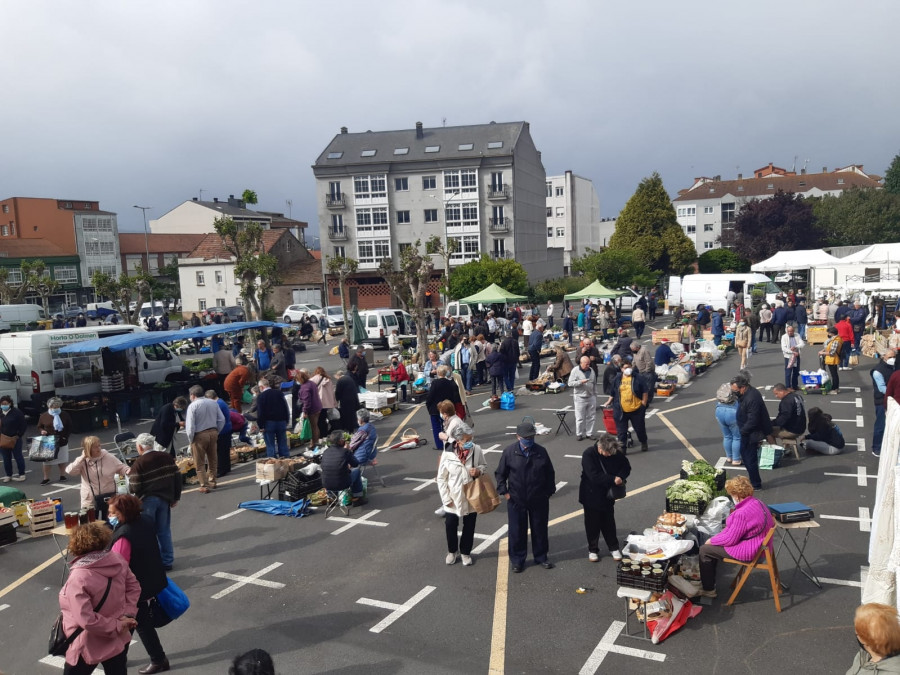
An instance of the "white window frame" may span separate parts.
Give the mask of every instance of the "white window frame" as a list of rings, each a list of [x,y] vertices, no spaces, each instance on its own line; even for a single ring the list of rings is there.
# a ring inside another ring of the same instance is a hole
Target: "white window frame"
[[[422,190],[432,190],[436,189],[436,176],[434,175],[422,176]]]
[[[369,266],[377,266],[383,258],[391,258],[390,247],[390,238],[378,238],[376,239],[366,239],[357,241],[357,251],[359,264]]]
[[[558,217],[565,217],[565,207],[559,206],[557,206],[555,212],[555,216]]]
[[[461,169],[459,170],[445,170],[443,173],[443,183],[445,192],[457,192],[461,194],[473,194],[477,193],[478,187],[477,181],[478,177],[476,169]]]
[[[195,285],[199,287],[205,286],[205,276],[204,271],[195,271]]]
[[[21,285],[23,282],[23,276],[21,268],[6,268],[8,271],[7,283],[11,285]]]
[[[214,273],[215,283],[218,284],[222,284],[224,279],[224,273],[219,270],[215,270]]]
[[[395,191],[409,191],[409,184],[408,177],[396,177],[395,180]]]
[[[564,187],[565,186],[556,186],[555,189],[555,196],[558,197],[563,197],[565,192]]]
[[[203,311],[207,309],[207,303],[205,298],[198,298],[198,307],[200,311]]]
[[[704,243],[704,250],[712,250],[714,247],[714,242],[708,241]]]
[[[219,307],[225,307],[226,305],[226,299],[224,298],[217,298],[216,301],[216,306]]]
[[[411,223],[411,218],[409,210],[396,210],[396,222],[399,224],[407,224]]]
[[[358,237],[379,237],[390,233],[390,228],[387,207],[379,207],[360,207],[356,208],[356,233]]]
[[[712,224],[707,223],[705,224],[704,225],[704,232],[713,232],[714,230],[714,225]]]
[[[450,202],[445,202],[445,226],[448,234],[479,230],[479,206],[477,201],[458,202],[454,201]]]
[[[354,195],[354,199],[358,200],[365,199],[387,198],[386,180],[387,174],[367,174],[365,175],[358,175],[353,177]]]
[[[455,238],[458,242],[458,251],[451,256],[451,263],[460,264],[479,259],[481,254],[480,247],[480,235],[476,234],[465,234],[467,235],[447,236],[448,241]]]
[[[696,234],[696,225],[686,225],[686,234]]]
[[[713,214],[714,210],[714,206],[704,206],[704,214]]]
[[[64,266],[55,266],[53,270],[53,275],[55,280],[62,284],[70,284],[77,283],[78,279],[77,270],[76,266],[72,265],[68,265]]]
[[[432,223],[439,222],[438,209],[424,209],[424,223]]]

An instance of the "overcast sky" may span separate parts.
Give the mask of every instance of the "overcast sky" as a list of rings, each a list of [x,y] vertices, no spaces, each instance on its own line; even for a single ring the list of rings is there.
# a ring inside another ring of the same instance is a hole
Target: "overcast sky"
[[[287,211],[286,200],[292,200],[292,216],[317,226],[311,163],[343,125],[354,131],[412,128],[417,120],[432,126],[527,120],[549,176],[569,169],[594,181],[604,217],[616,216],[643,176],[659,171],[671,196],[701,175],[731,177],[771,163],[818,171],[856,163],[881,176],[900,147],[900,49],[896,34],[900,13],[898,0],[757,0],[753,2],[649,0],[638,2],[508,0],[504,2],[444,1],[333,2],[200,0],[2,2],[0,196],[98,199],[104,209],[118,212],[120,230],[142,229],[141,213],[132,204],[152,206],[151,219],[203,191],[204,200],[255,189],[261,210]]]

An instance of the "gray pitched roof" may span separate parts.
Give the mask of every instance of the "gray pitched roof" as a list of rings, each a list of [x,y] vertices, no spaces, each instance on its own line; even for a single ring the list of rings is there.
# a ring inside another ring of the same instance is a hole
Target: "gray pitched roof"
[[[422,128],[423,138],[417,138],[416,128],[405,130],[337,134],[316,160],[314,168],[354,164],[375,164],[438,160],[443,159],[463,159],[467,157],[496,156],[510,156],[522,132],[528,128],[528,122],[496,123],[450,127]],[[472,150],[459,150],[464,144],[472,144]],[[438,151],[426,152],[427,148],[439,147]],[[500,148],[487,146],[500,143]],[[401,150],[401,154],[395,154],[395,150]],[[368,156],[361,156],[365,150]]]
[[[227,201],[195,201],[191,200],[192,202],[217,211],[224,215],[235,216],[252,219],[258,221],[267,221],[271,220],[271,216],[244,208],[229,205]]]

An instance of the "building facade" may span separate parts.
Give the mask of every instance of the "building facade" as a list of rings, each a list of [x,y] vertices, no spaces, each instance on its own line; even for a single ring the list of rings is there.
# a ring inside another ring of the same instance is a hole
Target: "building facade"
[[[453,127],[426,128],[419,122],[414,129],[382,132],[349,133],[344,126],[314,163],[323,264],[323,273],[327,275],[327,257],[349,257],[359,261],[359,273],[347,283],[349,303],[362,309],[392,305],[389,288],[376,270],[384,258],[397,261],[403,248],[436,235],[444,242],[454,241],[459,249],[450,257],[451,268],[487,255],[496,258],[514,258],[524,265],[532,283],[562,274],[562,249],[548,249],[545,233],[545,172],[526,121]],[[336,279],[328,279],[328,304],[340,304]],[[436,257],[436,270],[443,271],[444,261]],[[437,276],[430,290],[438,291]]]
[[[163,234],[123,233],[119,237],[120,241],[121,265],[124,274],[134,276],[137,270],[147,271],[153,276],[159,276],[160,269],[171,263],[173,259],[179,259],[187,257],[205,238],[206,234]],[[149,265],[147,253],[149,248]]]
[[[881,176],[864,173],[862,165],[852,165],[829,172],[824,166],[821,173],[808,173],[804,168],[799,173],[770,165],[756,170],[752,178],[744,178],[742,174],[738,174],[737,180],[721,180],[720,175],[713,178],[698,177],[690,188],[679,191],[679,196],[673,200],[678,222],[690,239],[694,242],[698,255],[712,249],[731,246],[733,242],[734,223],[741,208],[752,199],[769,199],[779,191],[794,193],[805,197],[836,196],[845,190],[853,188],[881,188]]]
[[[576,175],[570,170],[561,175],[546,177],[546,214],[547,244],[548,248],[561,248],[563,252],[564,275],[570,273],[572,258],[583,254],[587,247],[597,251],[607,245],[608,236],[604,236],[601,225],[599,198],[591,180]]]
[[[206,234],[214,232],[214,222],[217,218],[228,216],[238,223],[257,222],[265,229],[269,229],[273,218],[267,214],[247,209],[245,202],[230,195],[227,201],[216,198],[211,201],[202,201],[196,198],[183,202],[158,218],[149,220],[149,231],[155,234]]]
[[[0,269],[6,269],[8,286],[19,288],[23,282],[22,262],[38,259],[45,263],[45,275],[59,283],[59,290],[48,298],[48,306],[52,308],[61,305],[76,305],[80,303],[79,293],[85,286],[81,273],[81,266],[78,256],[70,254],[53,242],[45,239],[0,239]],[[33,293],[26,293],[23,298],[26,303],[41,304],[41,298]]]

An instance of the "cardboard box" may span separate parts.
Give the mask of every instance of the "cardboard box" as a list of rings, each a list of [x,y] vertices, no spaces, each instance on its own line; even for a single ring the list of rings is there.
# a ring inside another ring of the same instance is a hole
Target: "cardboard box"
[[[269,459],[258,460],[256,464],[256,480],[275,481],[283,479],[287,474],[289,466],[288,460],[277,459],[273,460]]]

